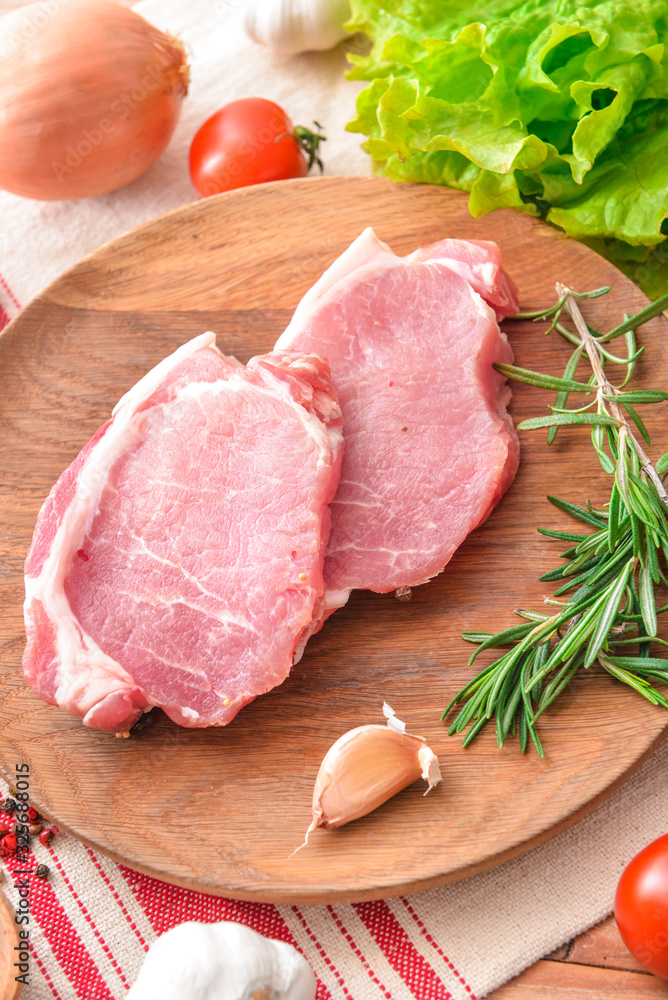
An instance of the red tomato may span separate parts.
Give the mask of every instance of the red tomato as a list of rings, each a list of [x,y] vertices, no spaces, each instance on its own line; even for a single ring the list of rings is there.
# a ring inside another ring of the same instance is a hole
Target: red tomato
[[[623,941],[638,962],[650,972],[663,978],[668,978],[668,835],[664,835],[651,843],[632,859],[620,878],[615,897],[615,918]]]
[[[193,139],[190,150],[190,174],[196,190],[205,197],[236,188],[270,181],[305,176],[308,171],[308,163],[297,141],[291,135],[284,135],[294,131],[292,123],[286,114],[277,104],[263,98],[248,98],[231,102],[212,115],[200,128]]]

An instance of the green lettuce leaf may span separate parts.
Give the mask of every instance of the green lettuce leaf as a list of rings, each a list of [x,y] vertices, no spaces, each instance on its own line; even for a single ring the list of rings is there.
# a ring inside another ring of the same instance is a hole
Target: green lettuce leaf
[[[662,227],[668,211],[668,101],[656,102],[648,115],[643,106],[629,119],[627,124],[599,156],[594,167],[578,186],[568,174],[559,175],[546,172],[543,176],[543,197],[551,206],[547,214],[548,220],[576,238],[597,237],[613,237],[633,245],[652,246],[663,242]]]
[[[668,289],[668,269],[661,252],[668,226],[668,0],[526,0],[502,0],[473,4],[451,0],[397,0],[383,8],[373,0],[352,0],[352,14],[347,29],[366,33],[373,42],[369,55],[352,57],[351,77],[371,83],[359,96],[356,119],[347,127],[367,137],[364,147],[372,157],[374,171],[399,181],[441,184],[469,191],[471,212],[477,216],[500,207],[511,207],[542,217],[575,238],[588,241],[657,295]],[[638,254],[624,257],[623,246],[641,248]]]

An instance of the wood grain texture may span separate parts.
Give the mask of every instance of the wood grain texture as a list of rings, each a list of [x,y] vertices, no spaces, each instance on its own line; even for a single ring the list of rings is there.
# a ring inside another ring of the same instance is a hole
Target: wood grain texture
[[[644,1000],[648,998],[665,998],[668,994],[667,983],[656,977],[640,973],[605,969],[587,965],[575,965],[542,960],[536,963],[521,976],[488,995],[487,1000],[585,1000],[589,997],[599,1000]]]
[[[573,940],[528,969],[509,983],[488,995],[487,1000],[569,1000],[605,1000],[612,998],[668,997],[668,982],[646,972],[635,960],[623,943],[615,922],[612,916]],[[566,970],[562,969],[564,964],[570,967]]]
[[[458,638],[462,628],[499,628],[511,623],[515,606],[540,606],[547,588],[536,577],[556,563],[559,549],[537,535],[535,525],[567,528],[569,520],[544,502],[549,491],[575,501],[604,502],[608,483],[593,467],[587,438],[570,429],[548,453],[542,436],[522,435],[522,467],[512,488],[489,520],[466,541],[444,573],[403,605],[390,596],[358,592],[313,640],[287,682],[249,706],[225,730],[181,730],[160,714],[126,741],[83,728],[79,721],[39,701],[22,680],[22,563],[41,502],[55,479],[104,420],[119,396],[164,355],[205,328],[217,330],[219,347],[243,360],[270,349],[301,296],[327,265],[369,224],[400,254],[446,235],[497,239],[526,306],[548,304],[557,278],[582,289],[613,282],[614,290],[591,313],[601,325],[612,324],[647,301],[637,289],[597,255],[526,216],[506,211],[471,220],[466,197],[452,191],[359,178],[293,180],[234,192],[168,214],[107,245],[72,269],[29,305],[0,338],[0,433],[4,474],[0,502],[0,639],[4,653],[0,678],[0,768],[9,777],[17,761],[30,763],[32,796],[38,808],[95,848],[168,881],[237,898],[310,902],[378,898],[427,888],[475,873],[528,849],[581,815],[624,778],[665,734],[665,714],[594,670],[576,681],[541,725],[547,758],[522,757],[512,741],[501,751],[489,731],[464,752],[439,721],[440,711],[472,671],[465,665],[470,649]],[[425,800],[417,784],[354,825],[334,831],[316,831],[307,848],[288,861],[309,822],[312,785],[322,756],[334,740],[352,726],[379,721],[384,698],[433,748],[441,759],[444,783]],[[507,324],[518,363],[557,373],[564,362],[564,350],[532,325]],[[662,319],[642,329],[647,352],[639,367],[637,385],[668,383],[668,361],[657,348],[666,329]],[[550,395],[520,385],[511,406],[515,420],[543,412]],[[656,433],[655,454],[667,450],[666,434]]]
[[[561,962],[568,962],[572,964],[595,965],[604,968],[612,968],[625,971],[646,972],[643,968],[633,957],[624,944],[613,916],[610,917],[594,927],[585,935],[578,936],[547,957],[550,961]]]
[[[0,890],[0,1000],[17,1000],[23,992],[23,983],[15,981],[19,971],[13,964],[20,961],[17,950],[19,943],[18,926],[15,921],[16,912],[5,894]]]

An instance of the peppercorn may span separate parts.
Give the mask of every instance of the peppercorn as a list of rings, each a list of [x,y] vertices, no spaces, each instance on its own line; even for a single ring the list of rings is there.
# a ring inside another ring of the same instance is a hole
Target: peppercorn
[[[410,587],[403,586],[405,587],[400,587],[395,590],[395,596],[398,601],[406,602],[410,600],[412,596],[412,591]]]
[[[45,879],[48,877],[50,870],[48,866],[44,864],[39,864],[34,872],[35,877],[39,879]]]
[[[155,722],[156,716],[153,710],[149,710],[136,722],[132,728],[133,732],[138,732],[151,725]]]
[[[15,852],[17,847],[17,837],[13,834],[8,834],[1,839],[0,840],[0,846],[7,855]]]
[[[39,840],[41,844],[45,846],[49,844],[49,843],[53,837],[53,833],[51,829],[47,828],[41,831],[39,835]]]
[[[29,824],[28,829],[30,836],[36,836],[42,832],[44,828],[42,823],[38,823],[34,824]]]
[[[40,815],[37,810],[33,807],[29,805],[27,812],[27,816],[30,821],[34,823],[40,820]]]
[[[11,798],[7,797],[0,802],[0,810],[8,814],[11,814],[15,811],[17,803]]]

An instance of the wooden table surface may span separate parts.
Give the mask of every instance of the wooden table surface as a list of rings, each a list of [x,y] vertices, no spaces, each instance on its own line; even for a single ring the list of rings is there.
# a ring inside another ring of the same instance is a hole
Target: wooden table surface
[[[489,1000],[617,1000],[622,997],[631,1000],[641,1000],[645,998],[668,997],[668,983],[645,972],[632,957],[621,940],[614,919],[610,917],[594,928],[576,938],[532,966],[515,979],[489,995]],[[0,15],[24,5],[26,0],[0,0]],[[120,0],[130,6],[129,0]]]

